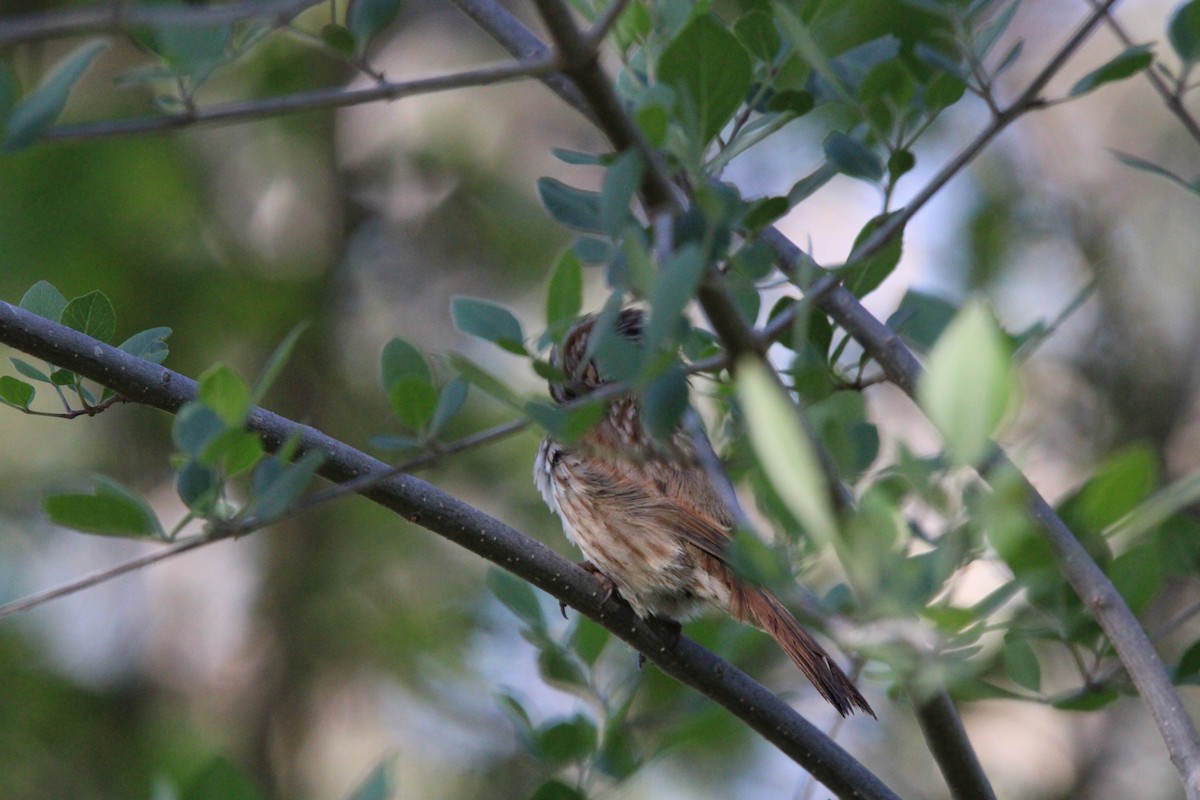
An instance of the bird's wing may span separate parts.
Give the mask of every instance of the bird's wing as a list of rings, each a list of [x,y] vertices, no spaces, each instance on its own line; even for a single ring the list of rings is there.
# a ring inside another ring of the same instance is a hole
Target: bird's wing
[[[592,491],[609,501],[622,503],[629,511],[642,517],[652,519],[664,528],[674,532],[687,542],[723,562],[727,561],[727,551],[730,540],[729,514],[701,471],[694,469],[681,469],[676,465],[657,460],[639,461],[605,458],[583,459],[582,465],[588,472],[588,482]]]

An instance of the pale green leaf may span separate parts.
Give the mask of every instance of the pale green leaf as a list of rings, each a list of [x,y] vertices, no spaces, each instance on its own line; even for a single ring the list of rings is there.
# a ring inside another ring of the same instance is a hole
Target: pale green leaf
[[[918,387],[917,399],[930,420],[943,436],[948,453],[959,464],[977,465],[988,452],[991,440],[1011,405],[1015,392],[1015,378],[1010,367],[1010,355],[1003,336],[989,310],[981,302],[971,302],[959,312],[934,347],[930,355],[927,370]]]
[[[769,480],[790,511],[805,527],[806,531],[822,544],[830,544],[833,540],[836,528],[835,516],[830,502],[829,487],[813,445],[799,420],[799,410],[793,405],[759,362],[747,358],[739,364],[736,382],[738,399],[746,418],[752,446]]]

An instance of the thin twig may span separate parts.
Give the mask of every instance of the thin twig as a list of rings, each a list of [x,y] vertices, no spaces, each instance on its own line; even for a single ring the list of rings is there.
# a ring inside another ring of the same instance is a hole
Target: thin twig
[[[1153,68],[1144,71],[1145,77],[1162,98],[1169,111],[1174,114],[1193,139],[1200,145],[1200,123],[1185,107],[1182,100],[1182,92],[1173,90]],[[1101,8],[1106,23],[1123,45],[1128,48],[1135,45],[1126,30],[1109,10]],[[1094,9],[1101,9],[1096,0],[1087,0]]]
[[[382,81],[365,88],[349,89],[342,87],[321,89],[262,99],[226,103],[177,114],[116,120],[108,120],[53,126],[42,137],[48,141],[77,141],[190,127],[197,124],[246,121],[326,108],[335,108],[469,87],[491,85],[523,78],[540,77],[557,70],[557,63],[553,57],[535,57],[530,59],[487,66],[456,73],[402,81]]]
[[[611,0],[610,4],[594,23],[591,29],[584,34],[583,38],[585,46],[593,51],[597,51],[628,5],[628,0]]]
[[[0,620],[109,581],[122,575],[208,544],[218,539],[202,535],[178,541],[167,547],[124,562],[113,567],[104,569],[53,588],[32,594],[0,606]]]
[[[107,2],[87,7],[6,16],[0,19],[0,47],[33,41],[142,27],[202,27],[215,26],[262,18],[289,19],[323,0],[247,0],[243,2],[209,6],[132,4],[121,2]]]
[[[1105,18],[1109,9],[1118,0],[1104,0],[1065,43],[1059,49],[1033,79],[1017,99],[994,115],[988,126],[947,164],[901,209],[892,216],[859,246],[855,248],[847,259],[847,263],[864,261],[881,252],[903,229],[908,222],[954,177],[973,161],[994,138],[1021,115],[1042,105],[1041,92]]]

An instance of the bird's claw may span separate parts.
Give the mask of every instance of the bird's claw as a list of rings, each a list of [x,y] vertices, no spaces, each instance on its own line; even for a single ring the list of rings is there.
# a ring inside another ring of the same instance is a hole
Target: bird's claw
[[[578,563],[577,566],[595,577],[600,583],[603,589],[603,593],[600,599],[601,604],[611,600],[616,594],[616,585],[614,581],[597,567],[588,559]],[[560,601],[560,612],[565,620],[567,618],[566,611],[566,602]]]

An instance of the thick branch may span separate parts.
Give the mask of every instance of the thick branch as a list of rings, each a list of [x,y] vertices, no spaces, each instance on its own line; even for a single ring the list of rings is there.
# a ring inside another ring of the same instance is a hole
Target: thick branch
[[[969,738],[951,698],[943,689],[926,698],[913,698],[918,721],[929,748],[938,764],[955,800],[995,800],[995,795],[974,751],[969,745]]]
[[[584,613],[644,653],[664,671],[725,707],[803,766],[840,797],[892,799],[896,796],[860,763],[762,686],[732,665],[689,640],[671,646],[671,633],[639,619],[627,606],[613,598],[601,603],[604,593],[595,579],[542,544],[420,479],[399,474],[365,490],[363,495],[411,521],[497,564]],[[0,301],[0,342],[110,387],[127,399],[173,413],[196,395],[195,381],[6,303]],[[259,408],[249,416],[248,428],[262,435],[266,446],[273,450],[298,432],[301,452],[316,450],[327,455],[320,475],[337,483],[388,470],[388,466],[320,432]]]
[[[1026,481],[1032,511],[1058,558],[1060,568],[1075,592],[1083,599],[1112,642],[1120,659],[1129,671],[1161,733],[1172,760],[1181,775],[1189,800],[1200,800],[1200,739],[1155,649],[1119,593],[1043,497]],[[823,286],[824,293],[816,304],[856,339],[883,368],[890,380],[913,397],[922,371],[918,360],[893,331],[867,311],[850,291],[841,286]],[[1035,108],[1038,95],[1107,14],[1115,0],[1100,2],[1089,17],[1050,60],[1009,110]],[[471,0],[475,19],[506,48],[512,49],[519,39],[537,38],[512,18],[505,19],[505,29],[500,31],[498,21],[509,17],[503,9],[484,0]],[[765,234],[778,253],[785,267],[795,268],[807,260],[803,253],[774,227]],[[1011,119],[1004,113],[955,160],[955,170],[961,170]],[[883,247],[900,229],[883,225],[855,256]],[[938,189],[953,175],[945,169],[934,179]],[[914,203],[910,215],[924,204]],[[933,197],[929,190],[920,196]],[[468,0],[455,0],[460,6]]]

